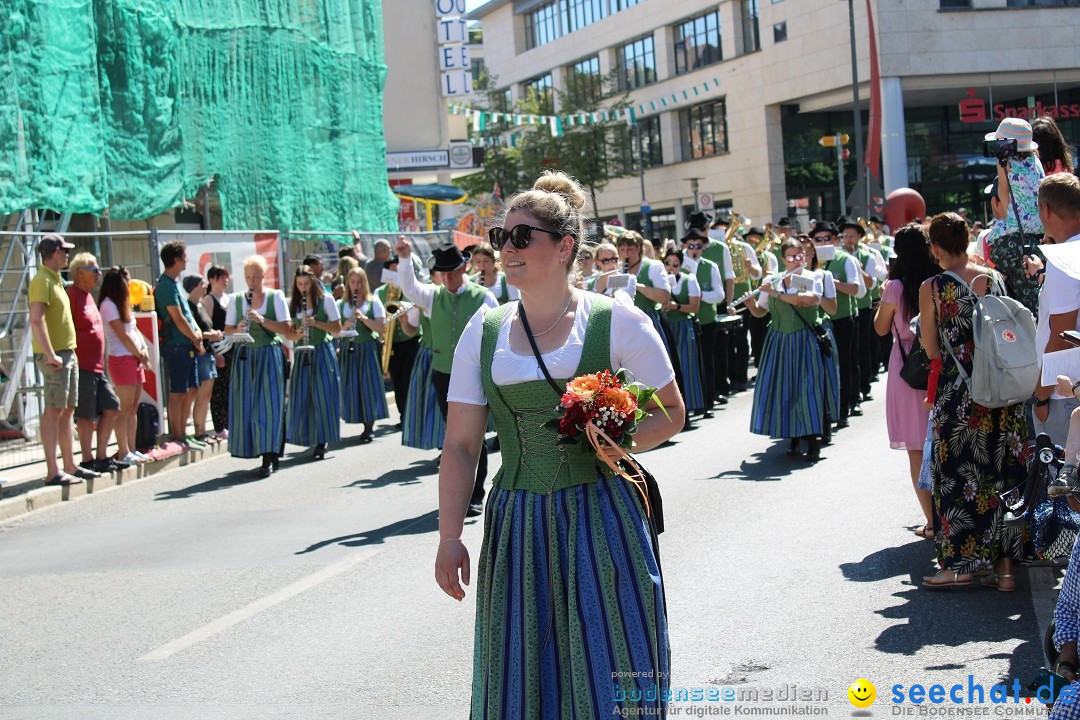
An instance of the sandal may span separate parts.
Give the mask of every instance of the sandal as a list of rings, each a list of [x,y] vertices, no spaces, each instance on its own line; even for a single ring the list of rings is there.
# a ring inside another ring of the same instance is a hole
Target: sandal
[[[951,589],[961,587],[967,587],[973,585],[974,579],[972,575],[957,575],[953,570],[946,569],[933,576],[923,578],[922,587],[930,590],[947,589]],[[952,574],[951,579],[942,579],[946,572]]]
[[[68,486],[83,483],[83,479],[79,477],[71,475],[65,472],[60,472],[44,483],[48,486]]]
[[[913,532],[918,536],[927,539],[934,539],[935,533],[933,529],[929,526],[925,524]]]
[[[1013,575],[1009,574],[1004,574],[1000,575],[993,573],[980,580],[983,587],[994,588],[1001,592],[1012,592],[1016,590],[1016,583]]]

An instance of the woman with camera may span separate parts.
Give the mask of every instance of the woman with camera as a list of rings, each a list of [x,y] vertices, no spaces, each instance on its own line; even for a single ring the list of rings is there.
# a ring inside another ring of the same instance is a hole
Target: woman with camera
[[[930,255],[926,233],[921,225],[909,224],[896,232],[893,245],[895,254],[874,320],[874,327],[879,336],[895,335],[896,340],[893,344],[889,362],[886,392],[886,420],[891,449],[907,450],[910,475],[925,522],[915,533],[921,537],[934,538],[932,496],[929,491],[917,488],[927,430],[929,410],[924,405],[925,389],[917,389],[907,384],[900,374],[906,359],[914,349],[916,338],[910,327],[911,320],[919,314],[919,290],[923,282],[940,271]]]

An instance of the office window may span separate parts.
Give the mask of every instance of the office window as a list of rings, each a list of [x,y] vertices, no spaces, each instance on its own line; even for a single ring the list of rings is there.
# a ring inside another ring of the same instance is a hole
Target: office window
[[[606,16],[607,0],[563,0],[566,10],[568,32],[572,32],[600,20]]]
[[[774,39],[774,43],[779,43],[787,40],[787,34],[786,21],[773,24]]]
[[[601,97],[603,91],[598,56],[593,56],[567,67],[567,86],[568,94],[572,103],[578,107],[583,107]]]
[[[960,8],[971,9],[971,0],[940,0],[940,5],[938,6],[942,9],[953,9]]]
[[[722,99],[695,106],[680,112],[680,124],[682,144],[682,160],[688,160],[728,153],[728,145],[726,119],[726,99]]]
[[[1080,0],[1007,0],[1006,7],[1073,7],[1080,6]]]
[[[618,81],[620,90],[628,90],[644,86],[656,81],[656,68],[653,37],[651,35],[628,43],[620,47],[618,51]]]
[[[759,15],[758,8],[758,0],[741,0],[741,11],[743,38],[743,53],[749,53],[761,49],[758,20]]]
[[[562,35],[557,2],[551,2],[525,14],[526,49],[532,49],[553,41]]]
[[[471,58],[471,74],[474,85],[479,81],[485,69],[484,58]]]
[[[641,129],[642,148],[640,156],[644,158],[644,167],[649,168],[663,165],[663,159],[660,129],[660,115],[655,115],[649,117],[639,118],[637,122]],[[628,141],[623,153],[623,167],[626,174],[638,173],[639,169],[639,157],[636,130],[632,130],[628,135]]]
[[[617,12],[636,5],[644,0],[611,0],[611,6],[612,12]]]
[[[500,91],[496,90],[491,94],[492,110],[496,112],[511,112],[513,108],[512,90],[509,87]]]
[[[523,95],[527,98],[534,95],[539,99],[538,112],[542,114],[550,114],[554,112],[553,91],[552,75],[549,73],[525,82],[521,84]]]
[[[719,11],[714,11],[688,20],[674,26],[674,46],[676,65],[676,74],[681,74],[722,60]]]

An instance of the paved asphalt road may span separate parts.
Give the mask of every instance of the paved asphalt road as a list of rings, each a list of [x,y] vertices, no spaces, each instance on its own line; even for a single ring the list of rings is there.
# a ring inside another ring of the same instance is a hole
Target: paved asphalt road
[[[355,446],[355,433],[317,464],[292,455],[272,479],[258,481],[251,462],[226,458],[28,516],[0,527],[0,719],[191,718],[465,718],[468,714],[474,598],[455,604],[433,582],[433,558],[437,542],[435,453],[400,448],[398,436],[384,427],[373,445]],[[1027,681],[1041,663],[1039,615],[1046,620],[1052,571],[1020,572],[1020,590],[1010,595],[980,588],[930,594],[913,584],[932,569],[932,546],[910,532],[918,517],[903,452],[888,450],[884,421],[884,383],[877,384],[877,398],[812,468],[784,456],[784,447],[747,432],[751,393],[741,394],[712,420],[644,457],[663,487],[668,530],[661,538],[673,651],[673,685],[766,690],[788,685],[829,695],[817,708],[848,717],[847,687],[862,676],[878,686],[874,716],[888,716],[891,685],[977,683]],[[715,712],[721,703],[675,703],[678,714]],[[475,560],[479,552],[480,524],[472,521],[464,535]]]

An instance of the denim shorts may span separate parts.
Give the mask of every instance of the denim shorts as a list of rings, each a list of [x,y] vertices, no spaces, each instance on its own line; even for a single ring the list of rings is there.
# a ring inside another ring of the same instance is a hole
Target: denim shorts
[[[196,360],[197,378],[199,385],[208,380],[217,378],[217,370],[215,362],[215,357],[212,352],[207,352],[202,355],[197,355]]]
[[[197,352],[191,343],[163,343],[160,347],[160,352],[165,364],[169,382],[169,392],[177,394],[185,393],[190,389],[197,388],[199,383],[195,356]]]

